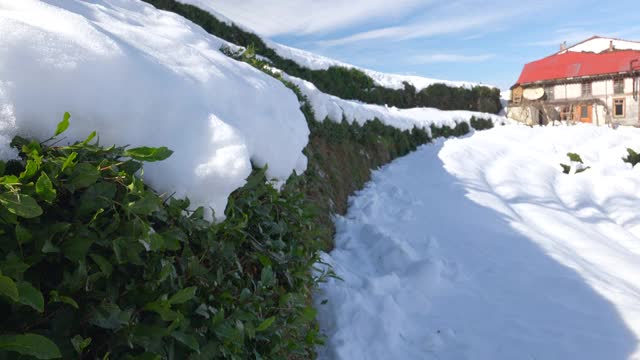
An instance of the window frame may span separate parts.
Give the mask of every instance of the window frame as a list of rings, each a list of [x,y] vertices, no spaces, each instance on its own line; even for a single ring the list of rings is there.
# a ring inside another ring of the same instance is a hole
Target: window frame
[[[512,90],[511,94],[512,100],[512,105],[520,105],[522,102],[523,93],[523,89],[519,88],[515,88],[517,89]]]
[[[593,95],[592,86],[592,82],[582,82],[581,85],[581,95],[582,97],[591,96]]]
[[[624,89],[625,87],[625,80],[624,78],[620,78],[618,79],[614,79],[613,86],[613,91],[614,95],[621,95],[625,93]],[[615,85],[620,84],[617,86]]]
[[[556,99],[555,94],[555,86],[553,85],[549,86],[545,86],[544,89],[545,95],[547,96],[547,100],[554,100]]]
[[[587,105],[580,105],[580,119],[585,119],[589,118],[589,106]]]
[[[614,98],[613,101],[613,116],[616,118],[624,118],[626,115],[626,99],[624,98]],[[622,106],[622,114],[620,115],[617,114],[616,109],[617,111],[616,107],[618,102],[621,102]]]

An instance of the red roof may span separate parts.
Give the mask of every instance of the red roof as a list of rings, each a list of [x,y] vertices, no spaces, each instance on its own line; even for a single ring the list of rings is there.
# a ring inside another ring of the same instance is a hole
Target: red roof
[[[516,84],[522,84],[540,81],[578,77],[611,74],[631,71],[631,60],[640,60],[640,51],[634,50],[618,50],[618,51],[598,53],[574,52],[568,52],[561,54],[556,54],[537,61],[526,64]],[[637,69],[637,62],[633,67]]]

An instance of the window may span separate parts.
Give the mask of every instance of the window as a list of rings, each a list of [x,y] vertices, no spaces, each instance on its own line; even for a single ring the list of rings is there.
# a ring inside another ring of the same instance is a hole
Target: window
[[[553,86],[547,86],[549,87],[545,87],[544,91],[548,100],[554,100],[555,98],[555,87]]]
[[[614,82],[614,94],[624,94],[624,79],[615,79]]]
[[[569,106],[565,106],[561,108],[560,115],[560,120],[565,121],[572,120],[573,118],[573,114],[571,109]]]
[[[624,117],[625,115],[625,99],[614,99],[614,117]]]
[[[523,90],[521,89],[523,88],[517,88],[512,91],[512,101],[514,105],[518,105],[521,103]]]
[[[588,110],[588,106],[584,106],[584,105],[580,107],[581,109],[581,118],[587,118],[589,117]]]
[[[588,82],[585,82],[581,84],[581,92],[583,97],[589,96],[592,95],[592,83]]]

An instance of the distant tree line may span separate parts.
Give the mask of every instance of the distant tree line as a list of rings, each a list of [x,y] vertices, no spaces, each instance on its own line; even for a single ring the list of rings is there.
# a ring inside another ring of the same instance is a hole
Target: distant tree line
[[[269,59],[275,67],[291,75],[312,82],[320,91],[345,99],[358,100],[366,103],[393,106],[400,108],[431,107],[443,110],[466,110],[493,113],[498,113],[502,108],[500,100],[500,90],[484,86],[477,86],[470,89],[462,87],[451,87],[444,84],[433,84],[419,91],[406,81],[403,89],[392,89],[377,85],[373,79],[358,69],[335,66],[324,70],[314,70],[306,68],[291,60],[281,57],[272,49],[268,47],[258,35],[246,31],[234,24],[229,25],[209,13],[195,6],[178,2],[174,0],[142,0],[160,9],[170,11],[178,14],[201,26],[207,32],[232,43],[246,47],[252,46],[256,53]]]

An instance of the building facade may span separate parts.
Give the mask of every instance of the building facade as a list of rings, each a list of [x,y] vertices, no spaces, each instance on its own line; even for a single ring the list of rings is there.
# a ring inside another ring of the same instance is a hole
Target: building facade
[[[543,59],[526,64],[517,82],[511,89],[511,99],[507,112],[509,117],[527,124],[547,124],[553,121],[583,122],[599,125],[621,125],[640,126],[640,43],[621,40],[594,37],[568,48],[564,47],[557,53]],[[627,47],[621,49],[615,46]]]

